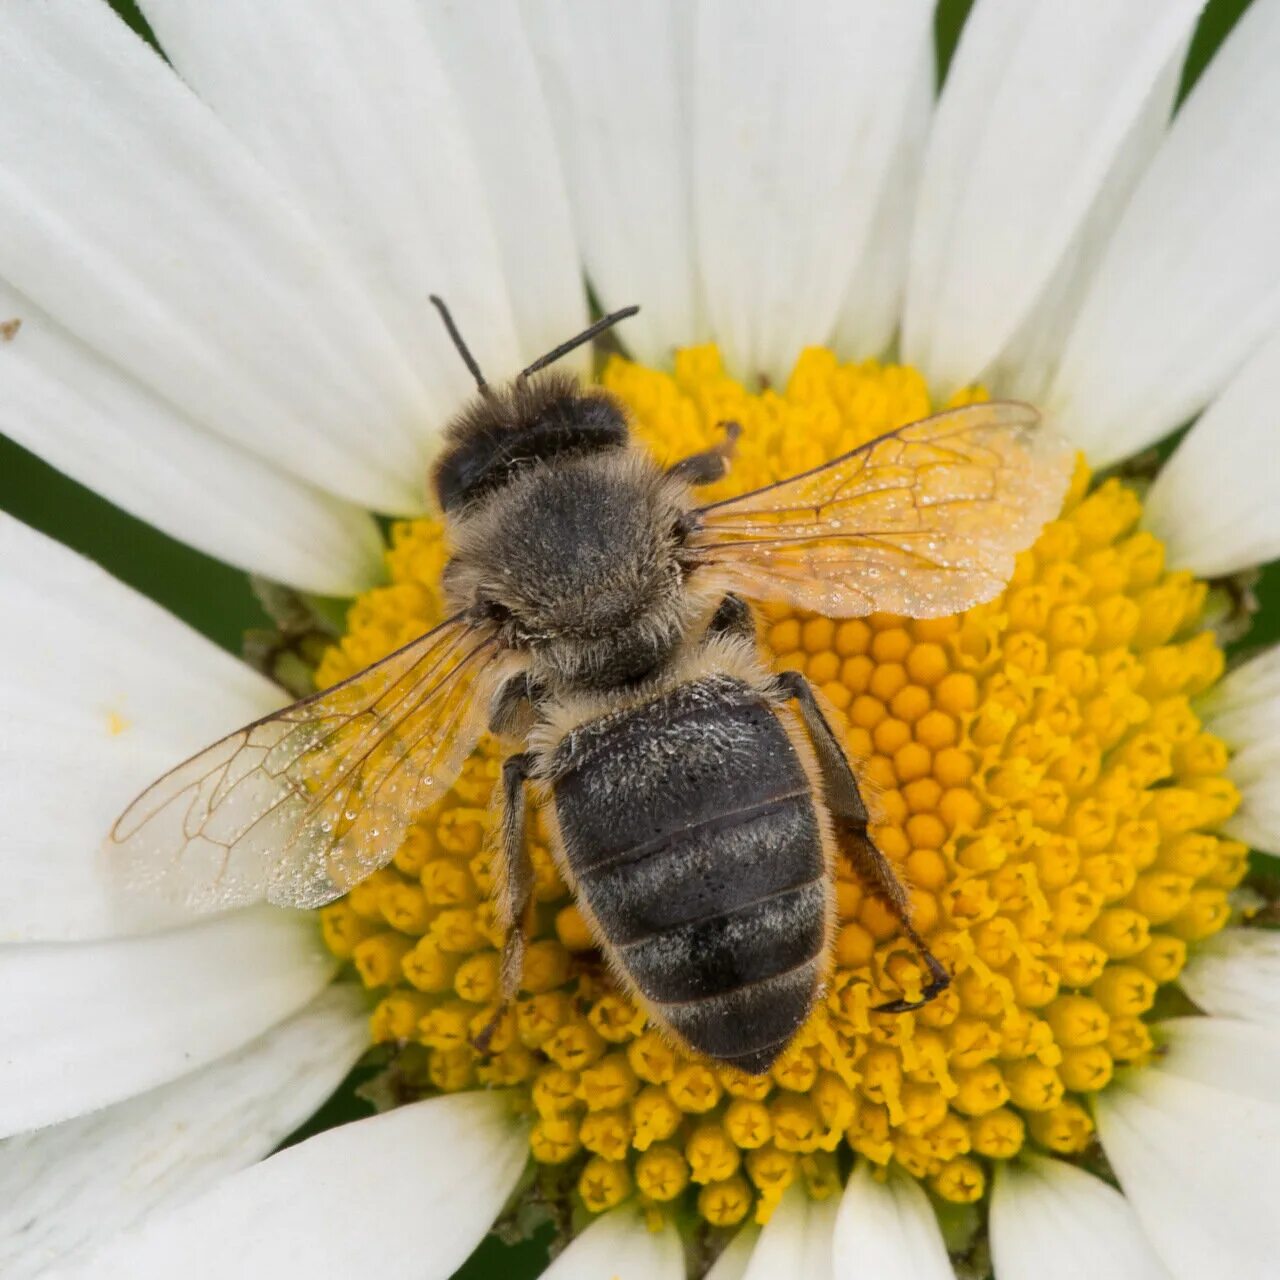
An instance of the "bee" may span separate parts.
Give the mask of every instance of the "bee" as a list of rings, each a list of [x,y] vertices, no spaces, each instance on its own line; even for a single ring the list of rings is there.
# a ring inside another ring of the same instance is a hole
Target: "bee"
[[[533,877],[525,836],[527,789],[546,808],[558,865],[616,979],[679,1044],[752,1074],[766,1072],[816,1005],[829,961],[835,914],[833,862],[843,853],[868,891],[884,901],[926,969],[918,999],[896,998],[876,1007],[887,1014],[917,1007],[946,988],[950,976],[913,927],[905,888],[873,840],[862,790],[822,702],[801,673],[769,671],[758,649],[751,599],[846,619],[880,610],[924,618],[957,613],[1000,592],[1020,551],[1060,507],[1070,458],[1020,402],[974,403],[889,432],[823,466],[736,498],[701,506],[694,491],[725,476],[736,436],[664,468],[634,441],[623,408],[611,395],[547,367],[639,308],[609,314],[496,389],[486,382],[443,302],[432,298],[478,394],[448,427],[432,483],[453,551],[443,578],[452,613],[442,624],[354,677],[223,738],[151,785],[116,821],[109,842],[127,882],[210,911],[261,901],[311,909],[339,897],[392,858],[410,823],[450,786],[486,729],[513,743],[499,786],[497,912],[506,936],[500,971],[504,1003],[518,991]]]

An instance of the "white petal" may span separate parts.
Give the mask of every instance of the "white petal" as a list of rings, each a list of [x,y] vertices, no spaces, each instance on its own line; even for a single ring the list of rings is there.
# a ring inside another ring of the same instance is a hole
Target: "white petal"
[[[1195,947],[1178,981],[1196,1004],[1210,1014],[1280,1026],[1280,931],[1257,928],[1229,928]]]
[[[1241,791],[1241,806],[1224,825],[1225,832],[1259,849],[1280,852],[1280,660],[1280,647],[1275,647],[1234,669],[1200,701],[1199,710],[1207,730],[1221,737],[1233,749],[1227,774]]]
[[[171,931],[138,938],[79,944],[23,944],[0,948],[0,1136],[23,1132],[74,1117],[162,1085],[239,1048],[307,1003],[329,981],[335,962],[325,953],[313,916],[265,908],[242,911]]]
[[[498,244],[469,137],[439,54],[428,34],[423,7],[414,0],[384,0],[372,11],[344,0],[218,0],[144,0],[143,8],[173,65],[272,174],[289,183],[299,202],[346,261],[428,386],[427,423],[437,428],[475,389],[428,298],[433,292],[445,297],[482,368],[496,381],[522,368]]]
[[[1280,557],[1280,510],[1275,501],[1274,477],[1265,462],[1273,448],[1276,424],[1275,407],[1280,400],[1280,332],[1278,328],[1242,367],[1186,435],[1158,475],[1144,502],[1145,525],[1165,541],[1169,563],[1206,577],[1223,575]]]
[[[505,1095],[475,1092],[432,1099],[329,1130],[229,1178],[200,1198],[113,1241],[76,1275],[97,1280],[126,1280],[179,1273],[194,1280],[225,1280],[229,1277],[308,1277],[312,1280],[345,1280],[366,1274],[384,1280],[446,1280],[481,1240],[519,1178],[528,1154],[524,1129],[511,1121]]]
[[[1065,343],[1114,230],[1136,186],[1164,138],[1176,98],[1190,33],[1171,54],[1116,149],[1114,158],[1092,204],[1032,308],[983,377],[983,381],[1009,395],[1039,403],[1043,402]]]
[[[381,569],[381,540],[371,516],[317,489],[201,426],[99,357],[0,280],[0,317],[21,322],[12,339],[0,344],[0,428],[17,442],[126,510],[176,538],[250,572],[321,594],[350,595],[374,583]]]
[[[322,487],[368,507],[393,511],[421,510],[432,427],[422,383],[365,295],[274,178],[261,168],[159,58],[97,0],[13,7],[0,33],[0,274],[68,330],[198,422]]]
[[[1202,1280],[1209,1276],[1262,1276],[1271,1274],[1280,1249],[1280,1219],[1275,1212],[1274,1189],[1280,1179],[1280,1106],[1184,1078],[1153,1064],[1136,1070],[1096,1097],[1095,1114],[1106,1154],[1156,1253],[1176,1280]],[[1270,1060],[1273,1080],[1280,1063]]]
[[[1078,315],[1047,404],[1099,465],[1127,455],[1184,422],[1204,406],[1280,320],[1280,239],[1273,230],[1280,221],[1280,95],[1275,94],[1274,67],[1280,55],[1280,4],[1262,0],[1244,14],[1180,110],[1165,141],[1127,206]]]
[[[1224,833],[1257,849],[1280,854],[1280,734],[1271,733],[1265,738],[1238,749],[1231,758],[1228,768],[1228,776],[1241,792],[1241,805],[1222,827]]]
[[[762,1230],[742,1280],[777,1280],[781,1277],[802,1277],[806,1280],[833,1280],[833,1229],[840,1201],[834,1196],[822,1201],[812,1201],[801,1187],[792,1187],[786,1194]]]
[[[715,1263],[708,1272],[704,1280],[742,1280],[746,1274],[754,1248],[759,1236],[759,1229],[752,1224],[740,1229],[718,1257]]]
[[[1210,729],[1234,747],[1244,746],[1265,738],[1276,721],[1276,713],[1280,708],[1280,646],[1274,646],[1233,669],[1199,701],[1198,709]]]
[[[1132,1280],[1167,1280],[1168,1274],[1151,1249],[1132,1210],[1121,1194],[1098,1178],[1060,1160],[1028,1155],[1016,1162],[998,1161],[990,1215],[990,1238],[996,1280]]]
[[[1280,1090],[1276,1085],[1280,1072],[1280,1028],[1228,1017],[1211,1016],[1170,1019],[1157,1024],[1165,1051],[1160,1063],[1160,1070],[1238,1096],[1280,1107]]]
[[[937,110],[925,162],[911,252],[903,335],[904,355],[923,368],[935,388],[943,393],[978,377],[1014,334],[1047,284],[1096,200],[1135,121],[1197,16],[1203,0],[1137,0],[1127,4],[1029,5],[1023,0],[982,0],[968,19]]]
[[[326,1100],[367,1046],[366,1005],[361,993],[348,983],[330,987],[303,1011],[233,1055],[156,1090],[92,1114],[0,1143],[0,1268],[8,1280],[27,1280],[55,1263],[73,1262],[122,1230],[191,1199],[227,1176],[266,1156]]]
[[[856,360],[883,355],[898,329],[906,277],[909,245],[922,161],[934,104],[935,55],[931,43],[923,50],[917,70],[908,74],[912,81],[902,127],[860,257],[853,268],[831,345],[842,354]]]
[[[0,941],[103,937],[189,918],[183,910],[121,901],[110,889],[98,852],[114,818],[144,785],[212,739],[279,706],[283,698],[274,685],[85,559],[4,514],[0,516],[0,601],[11,623],[0,631],[0,794],[7,820],[0,826]]]
[[[595,0],[588,5],[542,0],[522,6],[558,140],[581,252],[594,293],[605,311],[639,302],[642,310],[619,330],[619,340],[642,361],[668,364],[673,348],[705,337],[698,291],[691,204],[692,129],[690,100],[693,60],[690,36],[693,9],[679,0]]]
[[[594,1220],[543,1273],[543,1280],[599,1280],[602,1276],[614,1280],[684,1280],[685,1271],[683,1248],[675,1228],[667,1223],[660,1232],[651,1232],[642,1217],[633,1207],[628,1206],[610,1212]]]
[[[896,1170],[883,1182],[876,1178],[868,1161],[859,1161],[845,1189],[835,1222],[834,1237],[835,1280],[853,1280],[874,1275],[879,1280],[953,1280],[953,1273],[935,1213],[920,1183]]]
[[[572,212],[549,113],[517,0],[495,0],[483,5],[454,3],[450,0],[428,0],[427,19],[471,137],[499,243],[523,361],[529,363],[583,328],[587,320],[585,289],[573,231]],[[590,353],[582,348],[564,361],[586,368]]]
[[[932,44],[932,5],[923,0],[806,0],[781,8],[764,0],[708,0],[697,7],[694,95],[694,211],[699,261],[712,329],[731,367],[745,375],[764,373],[776,383],[785,381],[802,347],[828,340],[867,244],[908,122],[917,101],[916,89]]]

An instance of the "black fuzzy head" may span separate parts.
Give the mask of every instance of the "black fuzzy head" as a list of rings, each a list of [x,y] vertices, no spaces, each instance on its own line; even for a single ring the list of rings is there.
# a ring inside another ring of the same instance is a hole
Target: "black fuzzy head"
[[[539,462],[520,471],[491,499],[465,514],[454,526],[456,550],[445,577],[455,604],[487,615],[499,623],[504,643],[531,655],[531,676],[551,687],[607,688],[644,679],[670,661],[690,622],[680,559],[682,521],[688,504],[687,487],[666,477],[648,457],[636,451],[607,451],[549,465]]]
[[[623,410],[606,392],[584,390],[573,376],[551,372],[534,379],[520,379],[500,391],[487,390],[453,421],[446,434],[448,442],[433,475],[434,490],[442,511],[453,516],[495,493],[521,471],[536,463],[562,460],[627,448],[629,433]]]

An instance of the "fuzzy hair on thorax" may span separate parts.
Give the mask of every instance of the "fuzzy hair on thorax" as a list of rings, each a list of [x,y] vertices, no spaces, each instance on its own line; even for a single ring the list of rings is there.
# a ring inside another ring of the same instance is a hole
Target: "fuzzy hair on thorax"
[[[531,677],[549,688],[611,688],[642,680],[670,662],[704,604],[686,591],[680,556],[683,520],[694,503],[687,483],[665,474],[643,450],[629,447],[533,462],[515,471],[500,488],[465,509],[452,524],[454,555],[447,574],[447,587],[457,608],[480,608],[497,622],[503,642],[529,655]]]

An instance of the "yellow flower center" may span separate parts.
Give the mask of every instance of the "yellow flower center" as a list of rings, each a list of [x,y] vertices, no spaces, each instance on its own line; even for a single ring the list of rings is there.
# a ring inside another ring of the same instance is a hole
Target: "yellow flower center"
[[[1138,528],[1140,497],[1114,478],[1092,487],[1082,465],[1060,517],[1046,527],[999,598],[958,617],[921,621],[886,615],[839,621],[781,610],[760,611],[760,639],[775,666],[801,670],[842,716],[846,747],[878,805],[875,839],[909,888],[917,927],[955,977],[947,993],[914,1014],[872,1016],[873,1005],[921,990],[922,966],[888,910],[839,864],[839,925],[826,998],[768,1076],[754,1078],[675,1049],[608,977],[558,874],[541,821],[534,822],[537,917],[519,998],[483,1055],[471,1043],[497,1011],[499,931],[490,907],[489,800],[500,762],[491,744],[474,754],[452,791],[415,825],[389,867],[322,912],[325,940],[381,996],[372,1017],[373,1040],[404,1045],[405,1075],[425,1091],[518,1085],[534,1118],[529,1144],[550,1185],[572,1186],[588,1210],[605,1211],[634,1193],[654,1211],[681,1200],[717,1227],[766,1217],[796,1179],[819,1198],[839,1187],[842,1149],[901,1166],[953,1203],[981,1198],[992,1161],[1012,1157],[1028,1143],[1059,1153],[1081,1152],[1093,1133],[1088,1097],[1109,1083],[1116,1063],[1140,1064],[1154,1046],[1144,1014],[1184,964],[1187,946],[1223,927],[1228,893],[1245,871],[1246,847],[1213,833],[1237,805],[1223,742],[1203,732],[1191,700],[1222,674],[1222,652],[1200,622],[1206,587],[1187,574],[1165,571],[1161,543]],[[784,390],[752,394],[724,373],[714,347],[681,351],[670,375],[613,358],[601,379],[631,410],[638,435],[664,463],[715,443],[726,419],[744,427],[731,474],[707,500],[752,488],[808,468],[932,410],[917,371],[873,362],[843,366],[825,349],[804,352]],[[397,524],[387,558],[391,584],[368,593],[351,608],[348,633],[320,664],[319,685],[335,682],[418,635],[443,617],[439,578],[447,553],[437,521]]]

